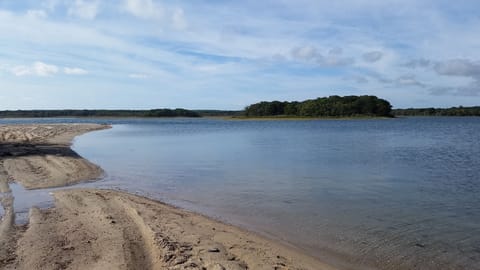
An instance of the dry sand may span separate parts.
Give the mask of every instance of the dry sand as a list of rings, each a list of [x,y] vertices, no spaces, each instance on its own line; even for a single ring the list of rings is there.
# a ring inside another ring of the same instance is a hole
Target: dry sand
[[[293,248],[226,224],[146,198],[117,191],[86,189],[71,189],[54,192],[55,207],[47,210],[31,208],[29,223],[21,226],[14,224],[13,199],[8,185],[8,181],[16,181],[30,189],[74,184],[81,181],[99,177],[103,173],[100,168],[82,158],[69,148],[70,142],[75,135],[108,127],[99,125],[31,125],[27,126],[0,126],[0,182],[1,202],[5,212],[0,225],[0,269],[213,269],[334,269]]]

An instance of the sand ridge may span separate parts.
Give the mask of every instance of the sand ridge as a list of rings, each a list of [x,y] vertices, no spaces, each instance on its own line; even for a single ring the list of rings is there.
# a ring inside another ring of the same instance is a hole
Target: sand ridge
[[[87,132],[108,128],[109,126],[105,125],[91,124],[51,124],[49,125],[18,125],[0,126],[0,156],[3,174],[9,182],[14,181],[19,183],[27,189],[33,189],[53,187],[58,187],[75,184],[79,182],[98,178],[103,174],[103,170],[99,167],[80,156],[70,148],[71,142],[74,137]]]

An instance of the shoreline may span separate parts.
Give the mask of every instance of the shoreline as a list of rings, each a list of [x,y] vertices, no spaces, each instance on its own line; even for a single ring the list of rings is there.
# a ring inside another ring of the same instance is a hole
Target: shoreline
[[[34,207],[30,211],[28,225],[14,225],[13,195],[8,184],[15,181],[28,189],[66,186],[100,177],[103,173],[102,169],[79,156],[70,147],[74,137],[91,131],[109,128],[105,125],[75,124],[36,124],[0,126],[0,143],[3,147],[0,153],[0,182],[2,205],[5,211],[0,228],[0,244],[4,247],[0,253],[0,268],[5,269],[319,269],[334,270],[334,268],[292,246],[217,220],[140,196],[118,191],[109,190],[72,188],[54,191],[55,207],[43,210]]]

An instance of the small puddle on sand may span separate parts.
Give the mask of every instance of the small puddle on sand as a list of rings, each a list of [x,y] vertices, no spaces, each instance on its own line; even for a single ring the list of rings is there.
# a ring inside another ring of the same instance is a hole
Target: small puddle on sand
[[[2,226],[4,222],[20,225],[28,223],[29,217],[29,210],[33,207],[38,207],[43,209],[51,207],[54,205],[54,200],[50,193],[56,189],[27,190],[17,183],[10,183],[8,184],[2,183],[3,188],[0,193],[0,200],[1,204],[0,211],[0,215]]]
[[[87,181],[70,186],[51,188],[29,190],[24,188],[22,185],[14,182],[9,183],[0,177],[0,226],[10,214],[12,218],[11,224],[23,225],[29,223],[29,212],[32,207],[36,207],[42,209],[46,209],[54,207],[54,197],[52,196],[52,192],[60,190],[75,188],[93,188],[97,187],[115,189],[114,187],[107,185],[101,185],[104,179],[98,179],[94,181]]]
[[[14,201],[13,206],[15,214],[15,224],[24,224],[28,223],[29,215],[29,211],[31,207],[47,208],[51,207],[55,204],[53,198],[50,193],[56,189],[50,189],[28,190],[24,188],[19,184],[15,183],[10,184]]]

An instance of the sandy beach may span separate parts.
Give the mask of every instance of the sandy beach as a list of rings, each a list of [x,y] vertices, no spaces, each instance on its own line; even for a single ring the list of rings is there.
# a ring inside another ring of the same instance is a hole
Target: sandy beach
[[[83,124],[79,125],[16,125],[0,127],[0,181],[1,203],[4,209],[0,227],[0,269],[220,269],[334,269],[294,248],[227,224],[146,198],[118,191],[71,188],[54,192],[55,207],[48,209],[31,208],[27,225],[14,224],[13,198],[8,183],[16,182],[29,189],[65,186],[100,178],[103,173],[102,169],[86,160],[70,149],[71,141],[75,136],[91,131],[109,128],[104,125]]]

